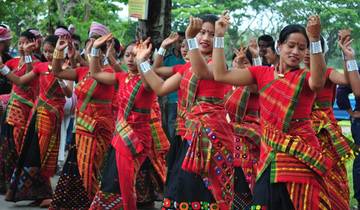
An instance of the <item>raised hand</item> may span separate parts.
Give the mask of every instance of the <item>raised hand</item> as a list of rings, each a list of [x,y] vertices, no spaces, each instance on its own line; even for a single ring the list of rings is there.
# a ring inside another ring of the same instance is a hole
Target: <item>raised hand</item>
[[[248,48],[253,58],[255,58],[259,56],[259,48],[257,42],[258,41],[254,38],[251,38],[249,42],[249,44]]]
[[[307,28],[306,26],[306,31],[310,41],[316,41],[320,40],[321,26],[320,18],[321,17],[312,15],[308,19]]]
[[[114,46],[114,41],[112,40],[109,42],[107,42],[107,50],[106,54],[107,56],[112,55],[110,56],[115,56],[116,52]]]
[[[352,41],[353,41],[350,36],[345,36],[347,37],[343,39],[338,41],[339,46],[341,49],[344,55],[344,59],[347,60],[351,60],[355,58],[355,53],[352,47],[351,46]]]
[[[95,48],[99,48],[108,41],[110,41],[113,37],[112,33],[110,33],[108,34],[103,36],[95,40],[94,44],[93,42],[93,47]]]
[[[226,31],[227,31],[230,24],[230,20],[229,11],[224,11],[219,19],[219,20],[216,21],[215,26],[215,36],[219,37],[223,37]]]
[[[179,34],[175,32],[173,32],[161,43],[161,47],[165,49],[166,49],[172,44],[179,40]]]
[[[67,54],[69,58],[74,58],[76,53],[75,46],[74,48],[74,43],[70,40],[69,39],[68,45],[68,49]]]
[[[55,49],[59,51],[63,51],[68,45],[68,39],[64,36],[62,36],[58,39]]]
[[[339,30],[338,35],[339,39],[338,40],[342,42],[346,39],[344,38],[351,37],[351,30],[349,29],[342,29],[344,30]]]
[[[95,39],[91,38],[90,39],[86,44],[85,48],[85,52],[86,54],[90,54],[91,50],[92,47],[95,41]]]
[[[150,42],[150,38],[148,38],[144,41],[140,41],[140,43],[136,45],[136,46],[133,51],[136,55],[136,61],[138,64],[146,60],[150,57],[152,50],[152,44]]]
[[[31,54],[31,52],[35,49],[36,45],[35,41],[31,42],[24,43],[23,48],[23,49],[26,55],[27,54]]]
[[[195,37],[200,31],[202,27],[203,22],[202,19],[190,16],[190,21],[188,26],[185,32],[186,39],[190,39]]]

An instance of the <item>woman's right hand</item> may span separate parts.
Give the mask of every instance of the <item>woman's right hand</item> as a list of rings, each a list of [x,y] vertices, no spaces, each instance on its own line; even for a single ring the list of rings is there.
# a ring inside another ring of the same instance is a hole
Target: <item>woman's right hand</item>
[[[150,42],[150,38],[147,38],[146,40],[142,42],[142,40],[139,44],[138,43],[134,49],[134,53],[136,54],[136,61],[138,64],[146,60],[150,57],[152,48],[152,44]]]
[[[161,47],[165,49],[166,49],[172,44],[179,40],[179,34],[175,32],[173,32],[161,43]]]
[[[64,36],[60,36],[57,42],[55,49],[59,51],[63,51],[68,45],[68,38]]]
[[[103,36],[95,40],[92,47],[95,48],[99,48],[103,45],[108,41],[110,41],[113,37],[112,33],[110,33],[108,34]]]

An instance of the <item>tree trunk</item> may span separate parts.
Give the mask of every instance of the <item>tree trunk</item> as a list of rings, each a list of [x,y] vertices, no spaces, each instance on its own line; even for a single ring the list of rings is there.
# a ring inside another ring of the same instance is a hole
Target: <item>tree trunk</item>
[[[64,10],[65,12],[64,7],[64,5],[62,0],[56,0],[57,7],[59,16],[59,21],[62,23],[64,23]]]
[[[171,0],[149,0],[149,5],[148,20],[139,20],[139,24],[137,30],[137,34],[138,38],[144,39],[151,36],[152,43],[155,48],[158,48],[161,44],[162,40],[170,34],[171,28]]]

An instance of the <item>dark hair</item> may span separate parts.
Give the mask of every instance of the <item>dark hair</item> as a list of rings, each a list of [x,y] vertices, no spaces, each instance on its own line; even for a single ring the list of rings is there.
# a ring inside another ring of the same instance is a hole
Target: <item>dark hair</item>
[[[114,38],[114,48],[117,54],[120,53],[121,47],[120,41],[116,38]]]
[[[304,27],[300,25],[296,24],[290,24],[282,29],[279,36],[279,44],[283,44],[288,38],[292,33],[300,33],[305,36],[307,43],[307,47],[309,44],[309,40]]]
[[[80,42],[81,44],[81,37],[80,36],[76,34],[72,34],[71,37],[73,40],[76,40]]]
[[[273,42],[269,44],[268,47],[269,48],[276,54],[275,46],[275,42]]]
[[[262,35],[258,38],[258,42],[261,41],[268,42],[266,43],[274,42],[274,40],[272,36],[265,34],[263,35]]]
[[[215,23],[219,18],[218,16],[211,14],[206,14],[199,17],[203,20],[203,23],[209,22],[210,23],[214,25],[215,25]]]
[[[25,31],[21,33],[20,36],[20,37],[24,37],[28,39],[30,41],[32,41],[36,39],[35,35],[32,33],[28,31]]]
[[[44,41],[44,44],[47,43],[53,46],[54,47],[56,47],[57,39],[58,41],[58,36],[54,35],[50,35],[46,37]]]
[[[247,48],[245,51],[245,55],[246,57],[249,61],[252,66],[253,64],[253,57],[249,49]],[[234,60],[236,56],[235,52],[232,57],[232,60]]]
[[[183,31],[178,31],[177,34],[182,37],[185,37],[185,32]]]

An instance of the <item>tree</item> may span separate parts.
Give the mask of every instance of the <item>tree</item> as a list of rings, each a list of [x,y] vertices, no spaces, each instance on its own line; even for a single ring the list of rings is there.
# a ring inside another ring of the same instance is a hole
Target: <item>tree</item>
[[[287,1],[283,0],[275,2],[271,0],[254,0],[250,3],[253,8],[259,11],[269,10],[270,9],[277,12],[279,17],[278,32],[284,26],[291,23],[306,24],[308,16],[312,14],[319,14],[321,19],[323,35],[328,42],[329,50],[327,54],[328,60],[333,62],[329,63],[337,67],[342,67],[342,62],[340,62],[340,52],[337,46],[337,36],[338,30],[345,28],[352,28],[353,36],[357,40],[360,36],[360,0],[299,0]],[[360,50],[359,42],[355,47],[356,49]]]

